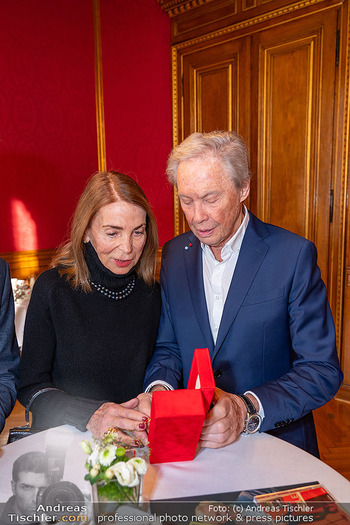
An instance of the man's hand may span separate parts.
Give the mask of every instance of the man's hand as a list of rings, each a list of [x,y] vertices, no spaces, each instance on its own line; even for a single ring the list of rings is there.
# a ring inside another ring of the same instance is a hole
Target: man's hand
[[[136,409],[145,414],[150,418],[152,398],[152,392],[158,390],[163,391],[167,389],[161,385],[157,385],[152,388],[150,392],[146,393],[142,393],[137,396],[138,404]],[[143,440],[143,433],[139,434],[136,430],[134,433],[135,438]],[[149,429],[149,423],[150,419],[148,419],[146,427],[146,433]]]
[[[138,402],[137,410],[138,410],[150,416],[152,399],[152,393],[155,391],[165,391],[166,389],[164,386],[160,385],[156,385],[147,393],[142,393],[137,396]]]
[[[143,392],[143,393],[138,395],[137,398],[139,402],[136,409],[145,414],[146,414],[149,418],[151,414],[152,394],[148,392],[147,394]]]
[[[219,448],[232,443],[236,440],[243,430],[246,416],[246,408],[243,401],[236,395],[225,392],[219,388],[215,388],[213,400],[214,407],[208,413],[204,422],[200,439],[200,443],[202,447],[215,448]]]

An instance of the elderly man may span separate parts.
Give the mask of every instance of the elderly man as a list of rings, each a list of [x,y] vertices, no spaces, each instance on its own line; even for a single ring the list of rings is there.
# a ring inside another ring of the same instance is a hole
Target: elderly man
[[[216,386],[212,409],[208,413],[201,435],[201,446],[217,448],[234,442],[242,432],[266,431],[306,450],[317,456],[318,452],[315,430],[311,411],[327,402],[336,394],[342,380],[336,349],[334,325],[317,262],[316,248],[311,242],[283,229],[262,222],[242,205],[250,190],[249,160],[246,146],[241,137],[232,132],[213,132],[208,134],[194,133],[173,150],[168,161],[167,172],[170,182],[176,186],[181,205],[191,230],[167,243],[163,249],[161,277],[162,295],[162,312],[156,348],[147,370],[145,381],[146,391],[184,387],[187,383],[194,349],[204,347],[210,351]]]
[[[16,387],[18,379],[19,353],[15,332],[14,321],[14,307],[9,268],[7,262],[0,258],[0,433],[4,426],[6,417],[9,415],[16,401]]]

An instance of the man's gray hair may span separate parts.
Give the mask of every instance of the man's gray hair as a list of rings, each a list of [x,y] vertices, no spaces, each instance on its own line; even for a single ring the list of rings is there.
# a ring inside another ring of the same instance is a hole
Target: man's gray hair
[[[249,182],[251,175],[249,168],[249,154],[244,140],[238,133],[231,131],[213,131],[208,133],[193,133],[180,144],[173,149],[168,159],[166,172],[170,183],[176,186],[177,178],[177,170],[180,162],[196,158],[203,158],[210,156],[217,158],[221,163],[224,168],[227,175],[231,178],[235,185],[236,189],[241,189]]]

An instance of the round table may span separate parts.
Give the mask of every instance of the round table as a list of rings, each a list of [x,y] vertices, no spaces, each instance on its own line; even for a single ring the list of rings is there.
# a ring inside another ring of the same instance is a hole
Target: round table
[[[236,443],[220,449],[200,449],[193,461],[150,465],[144,480],[144,499],[154,500],[195,496],[298,484],[319,481],[339,502],[348,502],[350,497],[350,482],[326,464],[300,449],[268,434],[262,433],[249,436],[241,436]],[[89,432],[82,433],[70,426],[65,426],[54,428],[23,439],[4,447],[0,452],[0,486],[1,502],[5,502],[12,495],[11,486],[11,475],[13,462],[23,453],[38,450],[62,458],[63,472],[63,480],[75,483],[86,496],[90,496],[90,484],[84,480],[86,455],[78,444],[83,439],[92,439]]]

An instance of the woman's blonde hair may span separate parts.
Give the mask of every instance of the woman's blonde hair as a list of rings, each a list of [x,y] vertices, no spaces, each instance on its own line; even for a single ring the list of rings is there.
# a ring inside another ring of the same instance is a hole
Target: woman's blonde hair
[[[67,276],[74,288],[80,287],[85,291],[91,291],[89,280],[89,271],[84,256],[84,236],[97,212],[104,206],[119,201],[127,202],[142,208],[146,213],[146,225],[147,239],[141,256],[136,266],[136,272],[148,285],[155,282],[155,258],[158,246],[158,236],[155,218],[149,203],[142,189],[130,176],[114,171],[95,173],[89,180],[78,202],[72,221],[70,239],[57,249],[52,262],[52,267],[60,267],[60,273]]]

